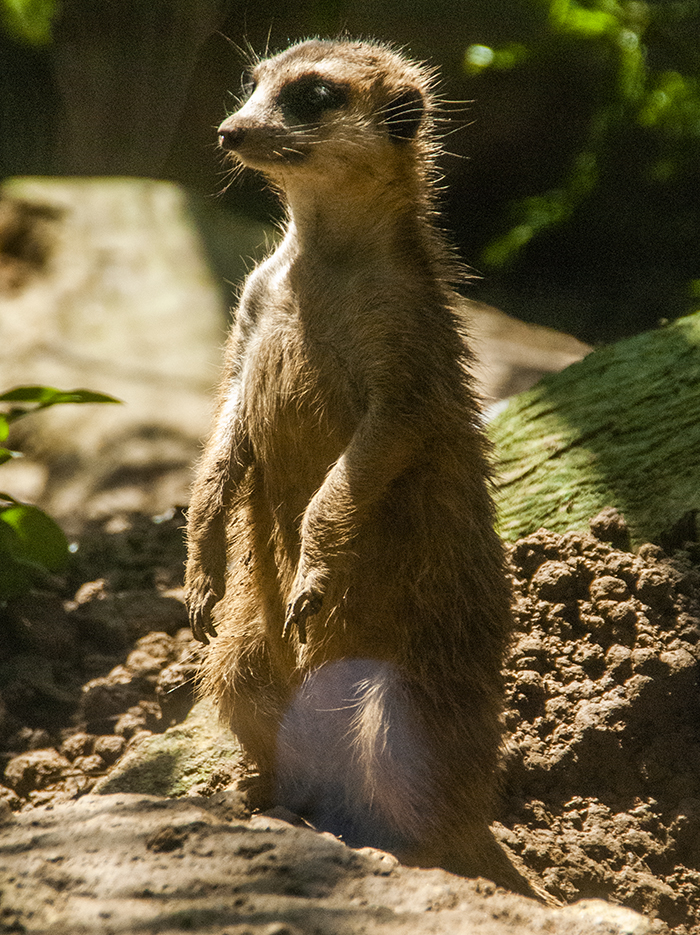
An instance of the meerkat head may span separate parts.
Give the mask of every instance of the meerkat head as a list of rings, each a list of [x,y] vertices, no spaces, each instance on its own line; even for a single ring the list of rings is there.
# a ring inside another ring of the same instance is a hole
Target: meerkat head
[[[364,42],[311,40],[299,44],[274,57],[260,62],[250,72],[247,101],[218,127],[220,147],[234,155],[241,164],[260,170],[282,186],[298,176],[313,175],[316,181],[336,178],[340,173],[358,170],[374,176],[391,165],[427,163],[431,158],[432,75],[428,69],[410,62],[385,46]]]

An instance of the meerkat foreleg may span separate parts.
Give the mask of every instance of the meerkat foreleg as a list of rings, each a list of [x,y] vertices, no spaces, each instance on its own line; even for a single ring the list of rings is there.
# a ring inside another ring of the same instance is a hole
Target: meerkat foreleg
[[[223,405],[210,440],[206,447],[192,494],[187,523],[188,555],[185,577],[185,594],[193,635],[202,642],[208,643],[210,636],[217,636],[211,618],[212,609],[224,595],[226,582],[227,554],[226,530],[228,509],[236,489],[241,483],[252,460],[247,434],[240,420],[235,404],[230,401]]]
[[[412,461],[419,442],[407,426],[401,426],[400,416],[387,413],[380,419],[376,413],[368,413],[307,507],[301,524],[301,549],[297,575],[288,603],[283,634],[287,634],[293,626],[297,626],[300,642],[306,642],[305,620],[320,611],[331,577],[346,565],[350,557],[353,538],[367,516],[372,505],[378,501],[388,486]]]

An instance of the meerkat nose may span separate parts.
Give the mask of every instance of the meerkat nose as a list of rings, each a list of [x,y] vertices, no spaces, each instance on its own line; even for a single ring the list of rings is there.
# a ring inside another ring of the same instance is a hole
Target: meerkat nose
[[[243,140],[245,135],[245,130],[241,128],[227,128],[223,125],[219,128],[218,135],[218,141],[221,148],[225,150],[234,151],[239,147]]]

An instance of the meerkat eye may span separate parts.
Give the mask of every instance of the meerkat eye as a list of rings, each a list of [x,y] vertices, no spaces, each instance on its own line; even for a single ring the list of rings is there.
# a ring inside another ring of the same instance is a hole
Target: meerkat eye
[[[279,94],[278,101],[283,110],[301,123],[310,123],[317,122],[326,111],[336,109],[343,106],[347,103],[348,96],[345,88],[332,82],[323,79],[317,76],[305,76],[286,85]]]
[[[242,97],[243,100],[248,100],[254,92],[257,86],[256,80],[249,74],[243,74],[241,79]]]

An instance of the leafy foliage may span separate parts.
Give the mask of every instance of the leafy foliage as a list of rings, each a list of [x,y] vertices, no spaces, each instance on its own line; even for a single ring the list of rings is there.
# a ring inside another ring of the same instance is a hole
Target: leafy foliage
[[[37,507],[18,501],[8,493],[0,492],[0,601],[23,594],[47,576],[62,571],[69,558],[68,542],[63,532],[54,520]],[[0,395],[0,404],[7,406],[6,411],[0,414],[0,443],[7,439],[11,423],[30,414],[58,404],[75,403],[119,403],[117,399],[108,395],[80,389],[65,391],[43,386],[20,386]],[[0,447],[0,464],[21,456],[20,452]]]
[[[58,0],[0,0],[0,17],[8,33],[15,38],[34,46],[44,46],[51,42],[52,34],[52,25],[59,7]]]
[[[593,102],[583,138],[554,187],[524,197],[510,205],[508,228],[484,247],[481,260],[485,266],[493,269],[511,264],[530,242],[572,219],[586,201],[606,200],[611,216],[616,215],[615,192],[624,193],[620,203],[631,213],[636,199],[640,202],[636,228],[645,225],[643,190],[652,199],[662,186],[672,194],[697,180],[700,169],[700,54],[699,50],[700,4],[695,0],[662,3],[633,0],[531,0],[539,21],[539,29],[523,40],[492,48],[486,44],[473,44],[466,50],[464,66],[470,76],[495,71],[521,70],[523,80],[534,73],[561,72],[563,61],[584,72],[594,62],[606,72],[606,79],[598,89],[592,82],[588,93]],[[688,296],[700,295],[700,282],[689,269]],[[696,218],[694,235],[700,235],[700,223]]]

